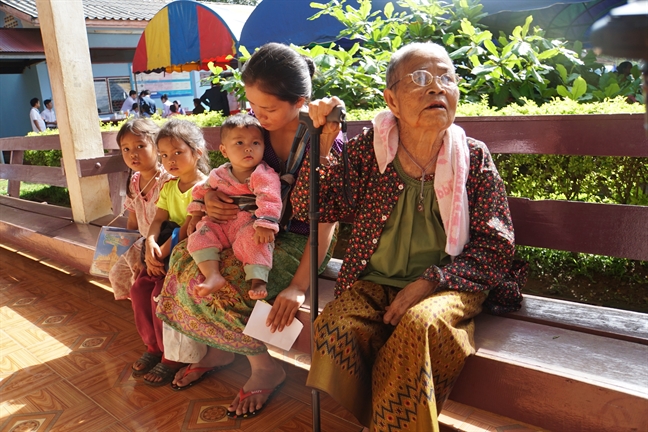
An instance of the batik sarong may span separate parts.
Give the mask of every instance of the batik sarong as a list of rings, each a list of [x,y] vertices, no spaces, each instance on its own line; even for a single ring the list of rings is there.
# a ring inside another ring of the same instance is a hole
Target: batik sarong
[[[382,320],[386,308],[398,294],[399,288],[383,286],[367,281],[358,281],[338,298],[327,305],[315,323],[316,343],[307,384],[328,393],[372,431],[438,431],[437,417],[469,355],[474,353],[474,324],[472,318],[480,312],[487,292],[472,293],[456,291],[444,291],[436,293],[410,308],[396,327],[384,324]]]

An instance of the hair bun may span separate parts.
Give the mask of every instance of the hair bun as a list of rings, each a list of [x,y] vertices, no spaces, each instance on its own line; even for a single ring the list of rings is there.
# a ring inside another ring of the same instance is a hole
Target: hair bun
[[[309,74],[312,80],[316,70],[316,68],[315,64],[312,58],[304,55],[302,55],[302,57],[305,61],[307,65],[309,70]]]

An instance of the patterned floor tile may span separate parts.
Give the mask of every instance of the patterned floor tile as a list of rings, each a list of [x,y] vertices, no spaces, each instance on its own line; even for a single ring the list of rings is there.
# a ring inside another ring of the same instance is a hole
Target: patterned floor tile
[[[121,360],[116,359],[107,360],[84,371],[68,379],[72,384],[91,397],[114,386],[125,366]]]
[[[0,359],[0,375],[7,376],[5,375],[20,371],[30,367],[40,365],[40,361],[24,349],[20,349],[7,353],[3,353],[3,355]]]
[[[116,337],[117,333],[106,333],[108,334],[85,335],[78,337],[77,341],[74,342],[70,348],[74,351],[81,351],[85,352],[96,351],[102,351],[106,349],[114,338]]]
[[[62,413],[62,411],[52,411],[50,412],[44,412],[25,414],[18,414],[10,416],[0,427],[0,430],[10,432],[46,432],[50,431],[55,423]]]
[[[200,432],[240,429],[241,419],[232,420],[227,417],[227,407],[231,404],[231,399],[204,399],[202,400],[194,400],[190,402],[185,419],[181,429],[182,432]]]
[[[64,326],[75,316],[77,312],[70,313],[64,313],[48,315],[44,315],[35,321],[34,323],[41,328],[46,327],[60,326]]]
[[[142,378],[135,379],[131,375],[132,370],[130,365],[126,365],[124,369],[116,381],[112,388],[93,395],[92,399],[114,417],[118,419],[122,419],[153,406],[159,401],[171,395],[172,391],[169,386],[157,387],[152,387],[145,384]]]
[[[24,367],[9,375],[4,375],[0,384],[0,392],[3,401],[18,399],[30,394],[34,391],[55,383],[61,381],[61,377],[54,372],[46,364],[38,364],[30,367]]]
[[[154,404],[141,410],[134,414],[121,420],[124,425],[131,430],[136,431],[152,431],[159,430],[180,431],[190,402],[183,397],[178,393],[163,399],[159,400]]]

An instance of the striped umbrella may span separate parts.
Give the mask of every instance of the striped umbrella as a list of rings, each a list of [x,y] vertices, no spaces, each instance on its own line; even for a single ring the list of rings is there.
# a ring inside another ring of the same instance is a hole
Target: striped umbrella
[[[212,62],[221,66],[229,63],[228,56],[235,56],[238,48],[238,42],[243,25],[253,10],[253,6],[206,3],[202,3],[191,0],[176,0],[163,7],[149,22],[138,43],[133,61],[133,73],[165,72],[200,70],[208,70],[207,63]]]

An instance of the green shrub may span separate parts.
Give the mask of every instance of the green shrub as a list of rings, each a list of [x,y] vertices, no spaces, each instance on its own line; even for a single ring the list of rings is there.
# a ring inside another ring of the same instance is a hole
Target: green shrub
[[[581,102],[600,101],[618,96],[633,96],[639,103],[644,100],[640,90],[640,70],[635,66],[629,79],[619,80],[617,73],[607,72],[592,51],[583,50],[582,43],[545,38],[542,28],[532,26],[533,16],[529,16],[508,35],[502,33],[494,34],[479,22],[484,16],[479,0],[426,1],[402,0],[397,2],[404,10],[396,13],[392,3],[387,3],[382,11],[371,12],[371,0],[361,0],[357,9],[343,1],[333,0],[328,3],[311,3],[312,7],[319,10],[311,19],[329,15],[338,20],[344,27],[337,37],[360,41],[348,50],[335,45],[297,48],[305,55],[311,56],[319,69],[314,82],[315,98],[333,94],[344,100],[348,106],[370,109],[385,106],[382,97],[386,66],[393,52],[403,45],[413,42],[434,42],[446,47],[461,79],[459,87],[466,101],[478,102],[485,96],[491,106],[501,107],[522,102],[525,98],[541,105],[555,97],[561,97]]]

